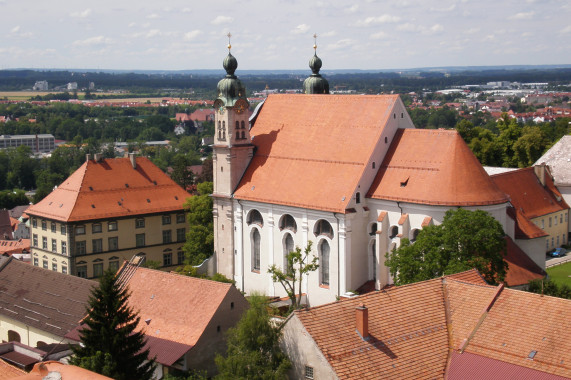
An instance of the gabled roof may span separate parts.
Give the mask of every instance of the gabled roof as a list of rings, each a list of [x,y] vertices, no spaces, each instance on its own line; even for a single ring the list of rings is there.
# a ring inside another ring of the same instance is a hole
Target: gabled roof
[[[398,131],[394,138],[367,196],[374,199],[381,199],[431,205],[466,206],[499,204],[507,202],[507,197],[490,179],[481,165],[461,137],[456,131],[444,130],[403,129]]]
[[[254,155],[234,194],[236,198],[241,199],[344,213],[391,115],[391,111],[399,100],[397,95],[360,96],[324,95],[272,95],[268,96],[251,130],[252,143],[256,148]]]
[[[319,349],[340,379],[415,378],[444,378],[450,351],[462,355],[469,353],[496,360],[501,370],[508,370],[503,367],[514,365],[560,376],[571,377],[571,321],[567,317],[571,312],[571,301],[506,288],[502,285],[497,287],[483,284],[481,280],[470,281],[474,274],[459,274],[388,289],[304,310],[297,310],[295,314],[316,343]],[[369,339],[365,340],[356,332],[356,308],[360,303],[367,307]],[[475,369],[467,366],[464,371],[471,373]],[[536,352],[532,359],[528,358],[532,351]]]
[[[77,366],[62,363],[58,361],[47,361],[45,362],[37,363],[29,374],[13,378],[13,380],[41,380],[50,379],[73,380],[81,379],[82,380],[112,380],[112,378],[99,374]]]
[[[172,180],[149,160],[143,157],[137,157],[135,169],[128,158],[105,159],[100,161],[88,160],[56,189],[37,204],[32,206],[26,211],[28,214],[66,222],[104,219],[183,210],[184,202],[190,195]]]
[[[0,257],[0,314],[12,319],[18,320],[42,331],[62,337],[78,325],[78,321],[84,316],[91,289],[97,282],[48,270],[18,261],[8,257]]]
[[[509,195],[512,205],[521,212],[527,218],[535,218],[544,215],[564,210],[569,208],[554,185],[551,176],[546,171],[545,176],[545,186],[542,185],[535,173],[533,167],[529,167],[500,174],[494,175],[491,178],[503,192]]]
[[[509,217],[514,220],[515,224],[515,239],[531,239],[543,237],[549,236],[546,232],[534,224],[529,218],[524,215],[522,210],[517,209],[514,207],[508,207],[506,211]]]
[[[560,186],[560,185],[571,186],[571,135],[565,135],[556,143],[542,156],[538,159],[534,165],[539,165],[543,163],[548,164],[555,181],[555,185]]]

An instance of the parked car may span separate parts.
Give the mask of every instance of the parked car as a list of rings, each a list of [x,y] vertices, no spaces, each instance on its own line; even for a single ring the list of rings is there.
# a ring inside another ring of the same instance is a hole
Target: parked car
[[[560,247],[548,252],[547,255],[551,257],[561,257],[565,256],[566,252],[566,249]]]

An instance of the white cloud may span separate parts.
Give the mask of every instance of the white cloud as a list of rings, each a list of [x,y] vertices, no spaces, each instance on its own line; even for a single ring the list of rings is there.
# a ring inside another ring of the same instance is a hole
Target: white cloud
[[[332,37],[338,34],[337,33],[336,31],[330,31],[328,32],[322,33],[317,36],[320,37]]]
[[[353,13],[357,12],[357,11],[359,7],[359,5],[357,4],[355,4],[350,7],[344,9],[345,12],[348,13]]]
[[[418,26],[411,23],[404,23],[406,24],[402,24],[398,25],[396,29],[399,31],[408,32],[415,32],[419,30],[419,28]]]
[[[449,12],[453,11],[456,7],[456,4],[453,4],[448,7],[444,8],[433,8],[435,7],[430,8],[431,11],[440,12]]]
[[[232,17],[226,16],[220,16],[222,15],[218,16],[213,20],[212,19],[211,24],[216,25],[226,24],[230,23],[234,20]]]
[[[357,25],[360,26],[368,26],[378,24],[395,23],[399,21],[400,21],[400,17],[386,14],[376,17],[367,17],[366,19],[357,21]]]
[[[85,10],[80,12],[73,12],[69,15],[72,17],[77,18],[86,18],[90,15],[92,11],[89,8]]]
[[[536,13],[532,11],[530,12],[521,12],[516,14],[509,17],[509,19],[516,20],[528,20],[532,18],[535,14]]]
[[[309,29],[310,28],[308,25],[304,24],[301,24],[297,26],[292,30],[291,29],[291,33],[296,34],[301,34],[306,33]]]
[[[162,34],[160,30],[158,29],[152,29],[144,36],[147,38],[153,38],[161,35]]]
[[[429,32],[432,33],[436,33],[440,32],[444,30],[443,26],[440,24],[436,24],[429,28]]]
[[[20,26],[18,25],[11,29],[10,33],[16,33],[20,30]]]
[[[475,34],[479,32],[480,32],[480,28],[476,27],[463,31],[465,32],[462,33],[467,34]]]
[[[344,39],[342,39],[337,41],[336,43],[326,45],[326,50],[334,50],[343,49],[347,47],[355,44],[355,40],[348,38]]]
[[[13,37],[22,38],[29,38],[33,37],[33,34],[30,32],[21,32],[20,29],[21,29],[19,25],[18,25],[13,28],[10,31],[9,35]]]
[[[185,33],[183,38],[187,41],[195,39],[197,37],[203,33],[202,31],[198,30],[195,30]]]
[[[563,34],[570,33],[571,33],[571,25],[570,25],[566,27],[559,32]]]
[[[131,28],[137,25],[135,22],[132,22],[128,24],[128,27]]]
[[[92,37],[82,40],[77,40],[72,43],[73,46],[89,46],[104,45],[113,43],[112,39],[107,38],[103,36],[95,36],[97,37]]]
[[[180,12],[185,13],[192,13],[192,12],[191,8],[187,8],[189,7],[182,9],[182,11]]]
[[[388,37],[388,36],[385,32],[381,31],[370,35],[370,38],[373,39],[384,39]]]
[[[149,15],[147,15],[146,18],[149,19],[158,19],[159,17],[159,15],[155,13]]]

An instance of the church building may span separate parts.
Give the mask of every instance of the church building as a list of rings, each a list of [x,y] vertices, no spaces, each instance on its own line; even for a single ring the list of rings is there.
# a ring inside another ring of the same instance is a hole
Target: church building
[[[493,182],[455,130],[416,130],[399,95],[329,95],[329,84],[319,73],[322,63],[316,53],[309,62],[313,73],[303,84],[304,94],[270,94],[248,119],[248,103],[245,87],[236,76],[237,60],[230,52],[223,62],[227,75],[218,83],[215,120],[216,132],[213,150],[214,176],[214,240],[217,271],[236,281],[236,286],[247,293],[258,290],[269,296],[287,296],[281,285],[273,282],[268,270],[273,264],[285,269],[287,253],[298,247],[303,249],[312,241],[312,253],[319,258],[319,269],[304,278],[303,289],[310,306],[331,302],[371,280],[378,290],[392,281],[385,265],[385,254],[400,244],[400,238],[415,239],[419,231],[427,225],[441,223],[446,211],[451,208],[481,209],[487,211],[499,221],[512,240],[515,222],[507,215],[509,199]]]

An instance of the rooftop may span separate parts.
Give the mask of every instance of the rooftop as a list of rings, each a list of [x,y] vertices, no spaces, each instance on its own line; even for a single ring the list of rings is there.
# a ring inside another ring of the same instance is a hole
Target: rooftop
[[[398,130],[367,196],[371,198],[432,205],[465,206],[500,204],[508,201],[506,195],[495,185],[457,132],[448,130],[402,129]]]
[[[190,195],[172,180],[148,159],[143,157],[137,157],[133,166],[129,158],[104,159],[99,161],[93,160],[88,160],[56,189],[41,201],[27,209],[26,214],[67,222],[104,219],[167,212],[179,211],[183,209],[183,203]]]
[[[571,135],[565,135],[546,152],[543,156],[538,159],[534,165],[538,165],[544,163],[548,165],[553,176],[556,186],[571,186]]]

